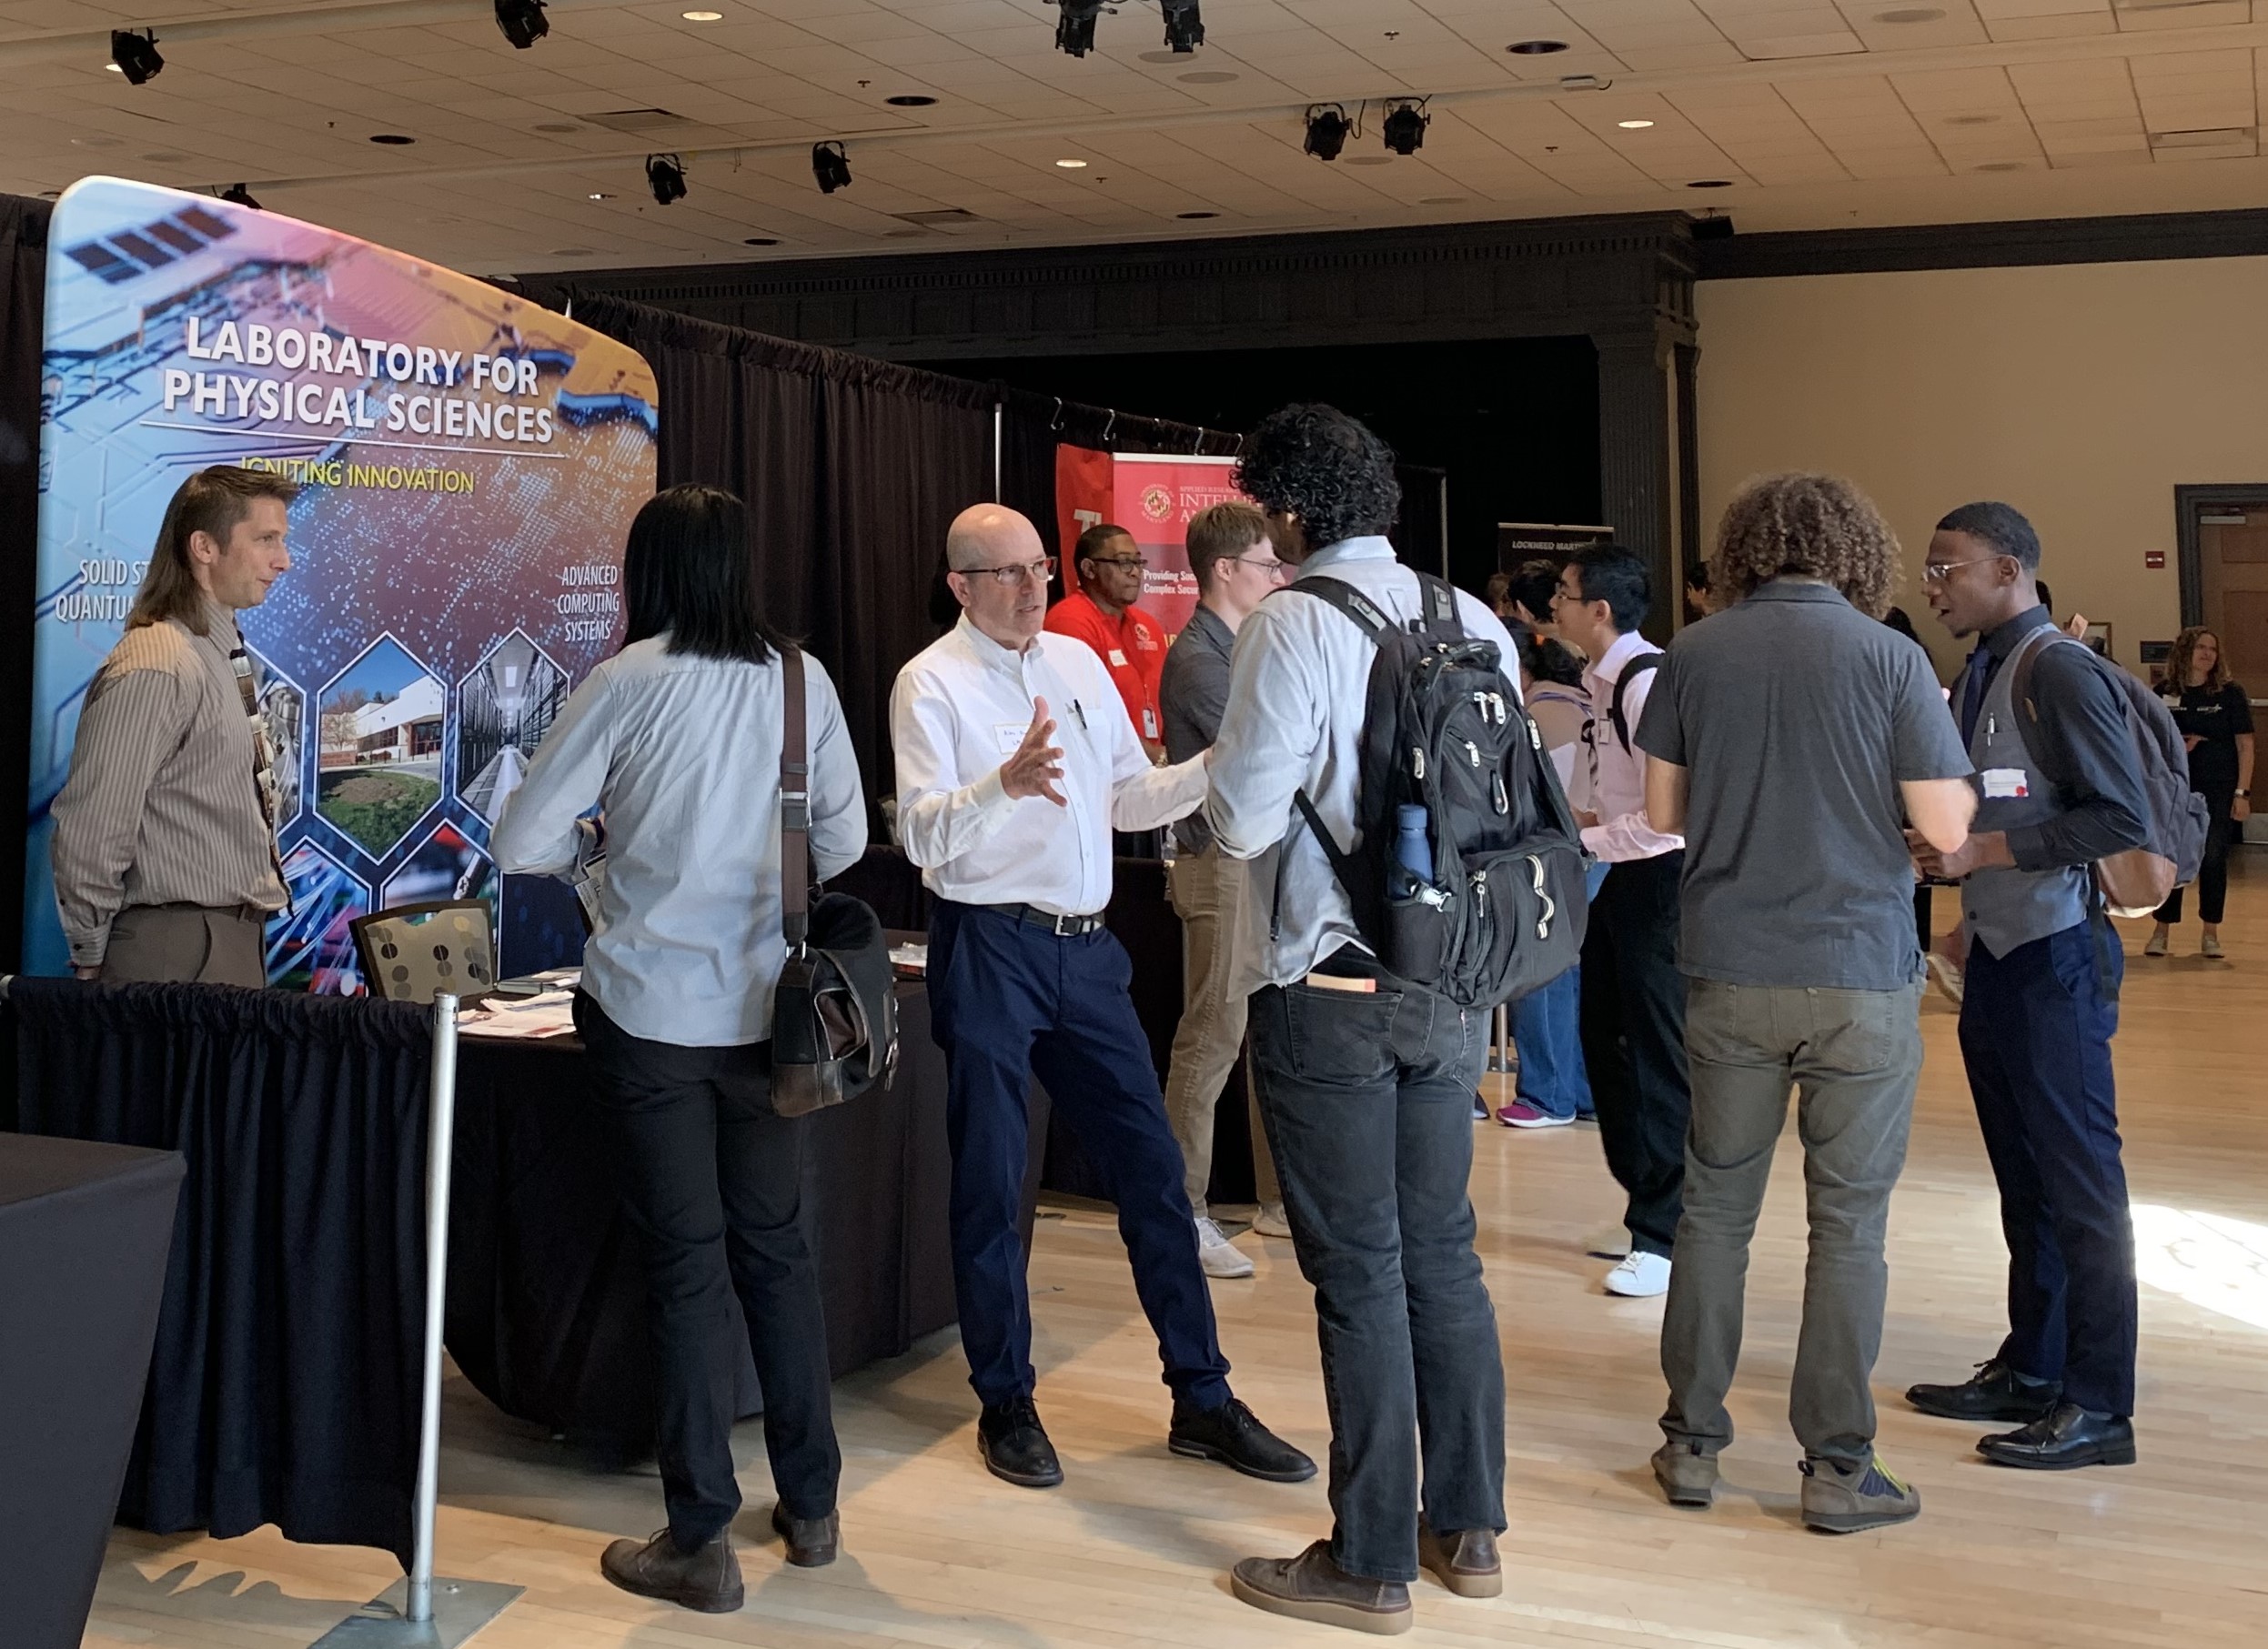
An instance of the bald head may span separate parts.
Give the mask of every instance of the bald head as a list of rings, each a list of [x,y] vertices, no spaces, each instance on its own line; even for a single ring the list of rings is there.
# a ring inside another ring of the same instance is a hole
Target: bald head
[[[976,504],[960,513],[949,527],[946,542],[947,566],[956,572],[1032,561],[1045,556],[1043,543],[1033,524],[1020,512],[998,504]]]
[[[982,504],[961,512],[949,528],[946,544],[948,583],[973,626],[993,640],[1016,651],[1027,648],[1043,627],[1052,565],[1033,523],[1019,512],[996,504]]]

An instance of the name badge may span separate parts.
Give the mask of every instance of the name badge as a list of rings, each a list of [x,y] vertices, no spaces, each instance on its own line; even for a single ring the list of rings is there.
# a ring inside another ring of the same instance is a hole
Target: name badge
[[[1142,713],[1144,737],[1154,741],[1161,738],[1155,711],[1145,707]]]
[[[1117,669],[1127,668],[1128,661],[1124,650],[1117,649],[1110,649],[1106,656],[1109,666]]]
[[[2029,795],[2027,770],[2015,769],[1987,769],[1981,774],[1984,797],[1989,799],[2026,799]]]
[[[996,724],[996,737],[1002,756],[1013,756],[1021,746],[1029,728],[1028,724],[1003,722]]]

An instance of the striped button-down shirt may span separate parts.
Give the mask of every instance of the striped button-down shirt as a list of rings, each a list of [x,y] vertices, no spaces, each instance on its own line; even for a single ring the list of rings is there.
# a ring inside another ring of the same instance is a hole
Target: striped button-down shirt
[[[229,656],[239,641],[232,612],[208,602],[204,636],[172,619],[127,630],[98,672],[81,712],[68,779],[53,806],[52,864],[58,910],[75,966],[96,967],[103,961],[113,918],[126,906],[184,903],[210,908],[249,906],[272,912],[287,903],[257,785],[255,739]]]

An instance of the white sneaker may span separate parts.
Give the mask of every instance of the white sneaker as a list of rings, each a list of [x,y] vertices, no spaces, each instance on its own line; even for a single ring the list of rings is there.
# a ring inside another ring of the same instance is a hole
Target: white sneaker
[[[2208,932],[2201,940],[2199,955],[2212,959],[2221,959],[2224,953],[2217,934]]]
[[[1623,1297],[1648,1298],[1665,1294],[1668,1285],[1672,1262],[1667,1257],[1641,1251],[1633,1251],[1607,1274],[1603,1284],[1608,1292]]]
[[[2169,931],[2162,923],[2155,928],[2146,942],[2143,952],[2146,957],[2162,957],[2167,955],[2169,940]]]
[[[1965,985],[1963,969],[1943,954],[1933,950],[1926,955],[1927,971],[1940,993],[1956,1006],[1961,1004]]]
[[[1617,1260],[1622,1260],[1631,1252],[1630,1236],[1626,1227],[1618,1224],[1594,1233],[1585,1241],[1584,1252],[1594,1257]]]
[[[1251,1229],[1257,1234],[1265,1237],[1289,1238],[1292,1234],[1284,1206],[1279,1202],[1261,1204]]]
[[[1197,1219],[1195,1226],[1201,1267],[1208,1277],[1218,1279],[1239,1279],[1252,1277],[1256,1270],[1254,1262],[1232,1245],[1214,1220],[1208,1217]]]

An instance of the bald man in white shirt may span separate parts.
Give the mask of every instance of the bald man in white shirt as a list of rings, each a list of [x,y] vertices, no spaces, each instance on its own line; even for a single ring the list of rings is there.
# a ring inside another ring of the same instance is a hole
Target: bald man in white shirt
[[[1027,1158],[1026,1092],[1034,1073],[1104,1176],[1174,1400],[1169,1448],[1274,1482],[1312,1478],[1315,1462],[1271,1434],[1230,1392],[1174,1145],[1148,1045],[1128,994],[1132,962],[1102,922],[1112,888],[1112,830],[1152,830],[1194,811],[1207,792],[1205,758],[1159,769],[1149,760],[1101,659],[1081,640],[1042,632],[1052,564],[1031,521],[1012,509],[985,504],[963,512],[947,535],[948,582],[964,612],[956,627],[902,668],[891,699],[902,845],[936,898],[927,964],[933,1033],[948,1061],[953,1262],[963,1340],[983,1408],[978,1440],[985,1466],[1003,1480],[1037,1489],[1059,1484],[1063,1470],[1035,1410],[1029,1306],[1017,1219]]]

